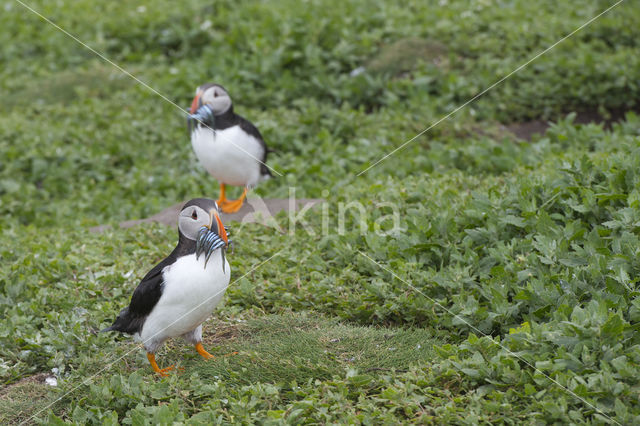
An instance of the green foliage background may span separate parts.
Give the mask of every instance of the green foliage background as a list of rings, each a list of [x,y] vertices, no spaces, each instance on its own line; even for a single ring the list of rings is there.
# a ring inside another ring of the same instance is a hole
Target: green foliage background
[[[298,227],[292,236],[253,224],[234,229],[233,284],[204,334],[228,327],[232,333],[209,341],[219,352],[239,350],[240,355],[204,364],[178,342],[160,355],[161,362],[183,364],[185,372],[161,381],[152,376],[142,352],[126,340],[92,333],[112,320],[144,273],[175,245],[175,230],[154,224],[91,234],[91,226],[148,216],[176,202],[197,196],[217,196],[217,185],[194,160],[182,113],[14,1],[5,2],[0,18],[0,374],[0,418],[4,424],[21,420],[104,424],[280,422],[376,422],[505,423],[579,422],[631,424],[640,421],[639,261],[640,213],[640,118],[632,113],[611,128],[575,124],[572,111],[597,111],[604,116],[638,108],[640,72],[640,4],[627,0],[455,115],[360,177],[356,174],[615,2],[611,1],[533,2],[520,0],[379,2],[355,1],[153,1],[130,3],[83,0],[27,3],[182,107],[188,106],[196,85],[213,80],[229,88],[238,112],[252,120],[277,152],[268,162],[284,176],[264,183],[255,192],[264,197],[286,197],[293,186],[297,197],[327,198],[332,232],[323,236],[320,214],[306,216],[314,235]],[[554,120],[554,126],[529,142],[516,141],[501,125],[534,118]],[[357,200],[365,206],[367,225],[362,233],[357,216],[349,214],[345,235],[337,234],[337,204]],[[402,232],[381,236],[375,233],[374,221],[390,213],[382,202],[393,202],[400,211]],[[59,389],[22,385],[21,379],[56,367]],[[394,271],[399,280],[360,253]],[[241,277],[275,253],[274,260]]]

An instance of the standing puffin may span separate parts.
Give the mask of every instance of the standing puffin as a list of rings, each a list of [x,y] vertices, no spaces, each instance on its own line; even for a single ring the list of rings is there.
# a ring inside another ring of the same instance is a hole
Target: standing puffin
[[[133,293],[129,306],[122,310],[112,325],[102,331],[117,331],[133,335],[136,341],[142,342],[147,352],[148,359],[155,372],[165,377],[172,366],[160,370],[155,359],[155,353],[168,338],[181,336],[188,342],[194,344],[197,352],[205,359],[213,358],[202,346],[202,324],[212,312],[221,300],[230,280],[230,267],[224,255],[229,242],[226,230],[221,222],[215,201],[203,198],[197,198],[185,203],[178,217],[179,240],[176,248],[162,261],[147,273]]]
[[[196,155],[207,171],[220,182],[220,197],[217,201],[223,213],[233,213],[241,208],[247,193],[247,189],[272,176],[266,164],[268,149],[258,129],[250,122],[234,112],[231,98],[225,89],[220,85],[209,83],[198,87],[190,109],[189,128],[192,145]],[[243,195],[237,200],[227,200],[225,193],[225,185],[244,186]]]

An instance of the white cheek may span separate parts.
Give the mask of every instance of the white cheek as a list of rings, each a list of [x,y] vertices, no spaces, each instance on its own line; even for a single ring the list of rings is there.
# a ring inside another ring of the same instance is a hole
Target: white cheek
[[[201,226],[199,225],[200,221],[193,220],[191,217],[181,217],[179,224],[179,229],[182,234],[188,238],[192,239],[196,239],[199,230]]]
[[[198,222],[192,220],[190,224],[189,223],[188,236],[189,237],[194,240],[197,239],[198,234],[200,227]]]
[[[215,100],[212,104],[215,113],[220,114],[224,113],[225,112],[230,108],[231,104],[230,99],[228,98],[216,98],[216,102]]]

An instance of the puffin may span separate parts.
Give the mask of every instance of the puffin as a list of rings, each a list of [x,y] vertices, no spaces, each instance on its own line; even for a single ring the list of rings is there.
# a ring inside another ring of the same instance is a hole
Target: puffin
[[[220,195],[217,202],[223,213],[236,213],[242,206],[248,191],[260,182],[273,176],[266,165],[267,155],[270,151],[258,129],[248,120],[234,112],[232,101],[226,89],[218,84],[208,83],[197,87],[190,109],[188,124],[192,146],[197,158],[204,167],[220,184]],[[228,185],[245,187],[240,199],[230,200],[226,198],[225,187]]]
[[[230,269],[225,253],[230,241],[227,232],[220,218],[218,206],[214,200],[203,198],[196,198],[185,203],[178,216],[178,243],[173,251],[145,275],[134,291],[128,306],[121,311],[111,326],[101,332],[114,331],[133,335],[134,340],[142,343],[147,353],[147,357],[154,371],[161,376],[166,376],[174,367],[159,368],[154,355],[168,338],[181,337],[189,343],[193,344],[197,353],[207,360],[214,357],[204,349],[202,342],[202,324],[210,315],[221,300],[230,281]]]

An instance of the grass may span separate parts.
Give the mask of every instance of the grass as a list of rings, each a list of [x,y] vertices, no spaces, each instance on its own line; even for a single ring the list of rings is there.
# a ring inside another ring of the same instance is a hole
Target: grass
[[[334,319],[312,318],[308,315],[292,314],[262,316],[237,324],[220,327],[214,323],[209,325],[214,335],[205,337],[204,343],[219,357],[215,362],[204,362],[191,348],[177,349],[181,344],[174,344],[172,354],[165,362],[182,364],[188,374],[196,373],[205,380],[223,380],[228,386],[239,386],[262,382],[289,385],[295,382],[303,383],[312,380],[328,380],[351,369],[364,372],[389,371],[406,371],[410,366],[426,362],[434,356],[433,346],[436,341],[428,332],[418,329],[409,330],[356,326],[340,323]],[[234,351],[239,354],[230,356]]]
[[[207,363],[180,342],[169,343],[158,358],[161,365],[179,364],[185,371],[162,380],[152,375],[143,351],[124,338],[94,333],[112,321],[144,274],[175,246],[176,229],[150,224],[92,234],[89,227],[145,217],[186,198],[217,195],[217,185],[196,162],[187,138],[184,116],[177,109],[122,75],[18,4],[9,3],[0,17],[0,87],[0,325],[0,422],[105,424],[300,423],[637,423],[639,419],[640,303],[638,290],[640,119],[632,111],[611,128],[574,122],[572,111],[596,111],[604,116],[638,108],[638,3],[625,2],[360,177],[356,174],[613,3],[605,1],[572,3],[511,1],[413,2],[402,8],[393,3],[310,1],[302,8],[295,2],[186,1],[178,8],[164,0],[143,2],[135,6],[84,1],[55,3],[35,1],[32,6],[185,108],[198,84],[213,80],[228,87],[238,112],[252,120],[278,154],[268,160],[283,176],[261,184],[256,193],[265,197],[286,197],[293,186],[299,198],[326,198],[327,224],[320,207],[305,216],[306,225],[285,234],[256,224],[228,224],[238,245],[230,260],[233,284],[205,329],[206,345],[219,357]],[[516,140],[502,125],[530,119],[553,120],[547,132],[527,142]],[[400,231],[382,236],[375,230],[393,210],[398,212]],[[49,389],[34,379],[55,369],[59,387]],[[342,211],[339,204],[360,201],[364,210]],[[287,216],[276,217],[282,229],[290,229]]]
[[[4,424],[15,424],[28,421],[30,417],[36,413],[40,404],[45,404],[53,402],[56,396],[44,382],[47,373],[42,373],[37,375],[31,376],[3,388],[0,394],[0,421]]]
[[[133,83],[131,79],[115,70],[108,64],[103,65],[98,64],[86,70],[66,70],[58,72],[39,81],[35,84],[29,81],[24,81],[21,86],[13,88],[12,93],[4,99],[1,105],[5,112],[37,106],[42,107],[53,104],[66,105],[72,104],[78,97],[86,97],[103,98],[108,96],[112,93],[130,87]]]

